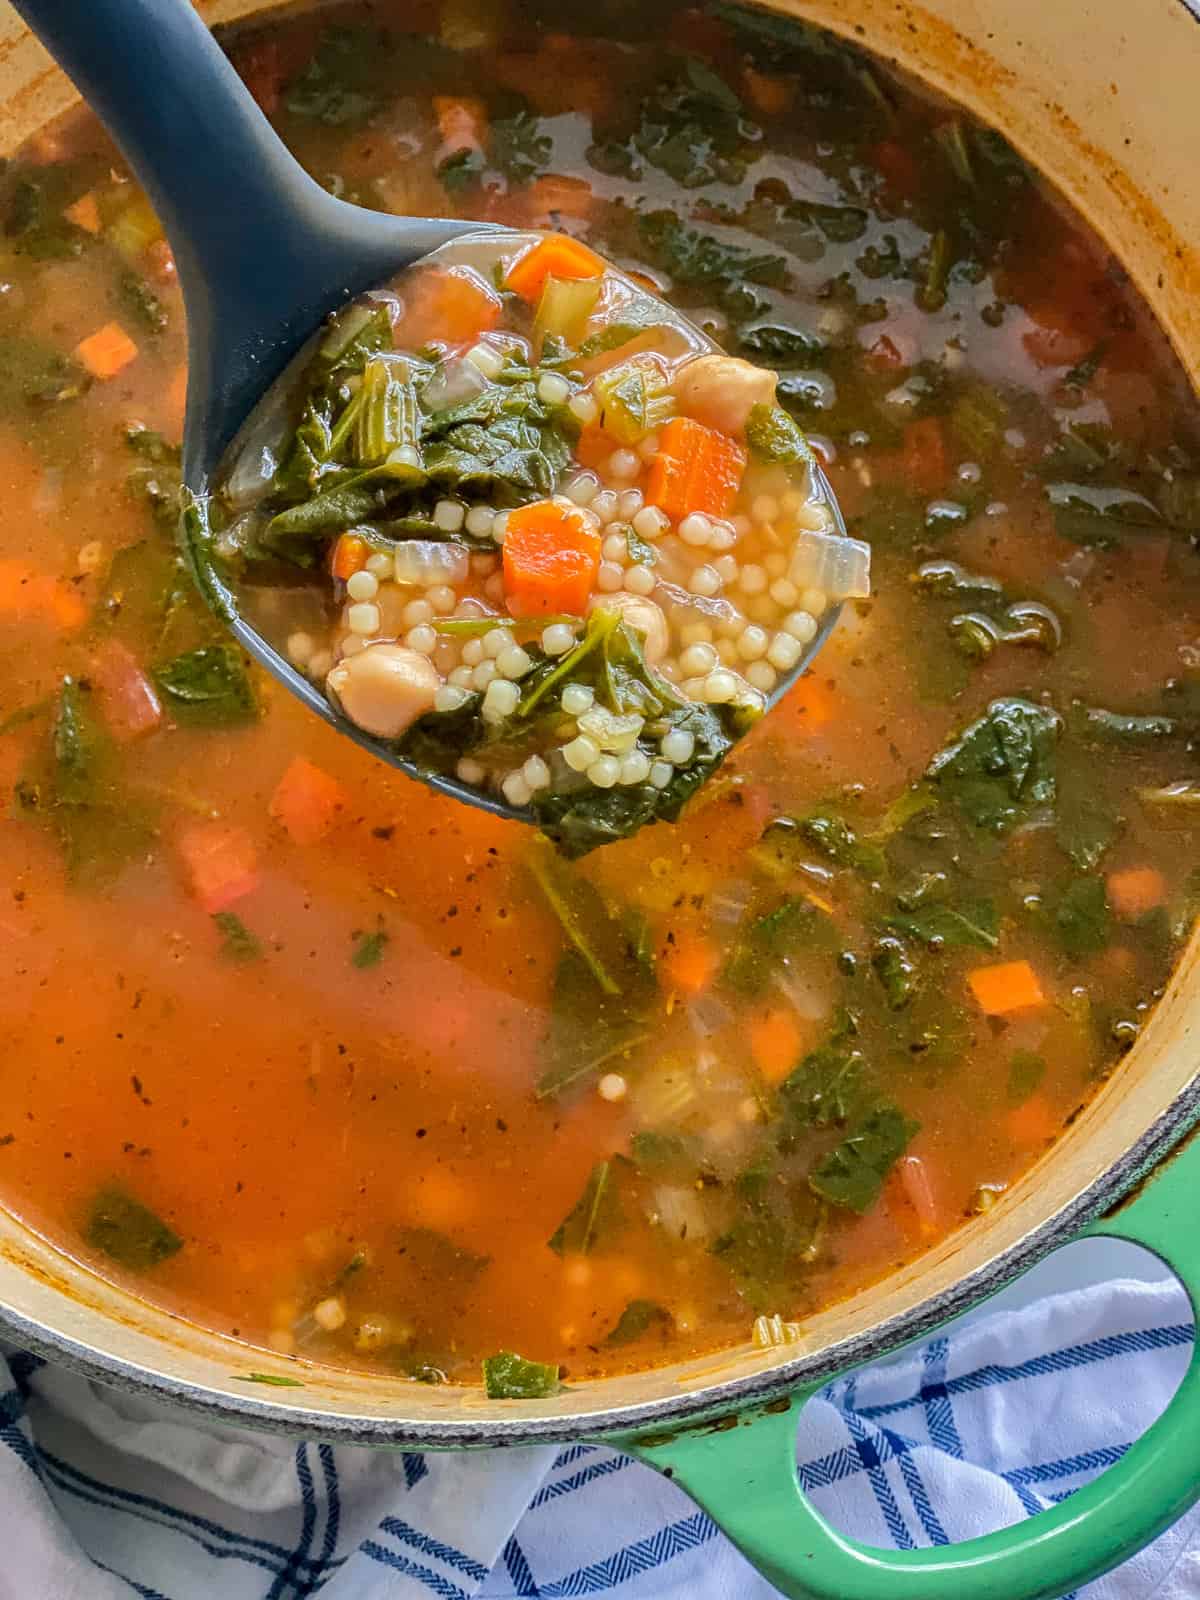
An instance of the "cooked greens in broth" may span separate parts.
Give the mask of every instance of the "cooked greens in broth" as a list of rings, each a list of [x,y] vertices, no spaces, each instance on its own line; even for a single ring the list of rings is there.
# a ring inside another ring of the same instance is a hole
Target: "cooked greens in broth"
[[[266,583],[273,640],[351,722],[418,766],[526,810],[569,856],[578,857],[660,818],[673,821],[801,663],[838,601],[869,596],[869,546],[840,530],[807,439],[777,398],[778,374],[721,352],[692,325],[570,235],[510,233],[457,240],[339,313],[246,424],[216,493],[196,509],[194,560],[216,591],[234,574],[251,615]],[[779,568],[750,621],[742,573]]]
[[[0,1196],[100,1272],[195,1320],[296,1361],[246,1382],[304,1383],[306,1360],[368,1368],[392,1382],[475,1382],[502,1400],[742,1343],[788,1344],[811,1313],[871,1284],[997,1205],[1134,1045],[1191,929],[1200,888],[1200,426],[1182,371],[1119,265],[1004,138],[823,32],[755,10],[506,7],[483,0],[389,3],[260,22],[223,42],[280,133],[324,185],[363,206],[504,223],[610,261],[631,294],[659,295],[769,390],[772,438],[810,443],[872,568],[872,597],[851,598],[814,668],[669,810],[654,805],[653,763],[688,772],[670,698],[729,736],[728,707],[761,694],[785,617],[814,616],[791,562],[819,480],[763,481],[707,521],[746,516],[735,550],[651,535],[652,428],[590,458],[581,347],[618,338],[563,301],[561,345],[532,347],[531,300],[501,310],[474,395],[526,385],[519,463],[477,424],[435,491],[415,474],[355,484],[396,449],[436,450],[429,384],[453,378],[479,327],[389,335],[315,393],[314,426],[257,472],[230,482],[208,556],[236,567],[254,620],[318,681],[375,648],[415,650],[440,680],[423,715],[398,733],[421,762],[548,807],[574,742],[606,695],[646,696],[624,750],[597,739],[582,768],[641,756],[623,782],[569,785],[544,837],[416,785],[332,731],[246,661],[197,594],[176,542],[185,330],[171,258],[155,217],[93,120],[75,115],[38,133],[0,174],[0,471],[0,775],[10,799],[0,834],[7,971]],[[614,508],[585,541],[598,583],[512,610],[494,518],[540,501],[571,519],[581,481]],[[655,674],[632,604],[683,596]],[[384,432],[343,452],[330,433],[375,385]],[[535,735],[482,718],[543,690]],[[423,580],[452,549],[465,586]],[[592,638],[590,668],[554,676]]]

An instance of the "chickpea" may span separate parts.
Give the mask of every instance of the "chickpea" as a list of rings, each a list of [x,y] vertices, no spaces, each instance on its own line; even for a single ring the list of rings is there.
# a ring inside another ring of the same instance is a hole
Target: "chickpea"
[[[652,600],[625,592],[595,594],[589,604],[589,611],[599,609],[620,611],[623,621],[643,637],[643,652],[648,664],[655,665],[666,656],[669,645],[669,631],[665,617],[660,607]]]
[[[682,413],[705,425],[735,436],[742,436],[752,407],[759,404],[774,405],[778,374],[735,357],[720,354],[698,357],[681,368],[676,384],[676,399]]]
[[[333,694],[348,718],[366,731],[382,738],[397,738],[430,709],[442,680],[429,658],[401,645],[374,644],[333,666],[326,680],[327,689]]]

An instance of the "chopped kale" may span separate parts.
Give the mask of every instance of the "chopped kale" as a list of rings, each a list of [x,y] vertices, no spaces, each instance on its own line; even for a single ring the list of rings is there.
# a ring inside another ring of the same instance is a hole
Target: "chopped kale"
[[[183,1239],[153,1211],[117,1184],[104,1187],[93,1199],[84,1230],[84,1239],[89,1247],[104,1254],[121,1266],[133,1271],[149,1271],[182,1249]]]
[[[165,330],[169,321],[167,310],[147,281],[137,273],[131,271],[123,274],[119,282],[118,291],[121,302],[148,332],[156,334]]]
[[[737,928],[721,975],[722,983],[742,995],[751,996],[761,993],[773,975],[794,951],[829,944],[828,918],[805,896],[789,896],[768,912],[747,914]]]
[[[311,60],[285,90],[284,107],[291,116],[333,127],[351,127],[363,124],[375,113],[382,101],[381,67],[387,60],[378,30],[364,27],[329,27],[323,31]]]
[[[983,715],[930,761],[926,775],[946,801],[953,804],[976,826],[1000,834],[1041,807],[1053,805],[1056,792],[1056,747],[1062,720],[1050,709],[1016,697],[994,700]]]
[[[907,1117],[893,1104],[883,1102],[858,1122],[844,1140],[822,1160],[810,1175],[809,1183],[815,1193],[831,1203],[864,1214],[877,1201],[886,1177],[919,1129],[919,1123]]]
[[[909,1005],[914,996],[918,979],[918,969],[905,942],[893,934],[882,934],[875,940],[871,957],[872,967],[884,991],[889,1008],[894,1011],[902,1010]]]
[[[21,334],[1,333],[0,338],[0,409],[8,412],[77,399],[91,384],[87,373],[73,358],[32,337]]]
[[[815,465],[815,457],[805,436],[787,412],[778,407],[760,404],[752,407],[746,425],[746,438],[751,454],[763,461],[794,465],[802,462],[810,466]]]
[[[745,282],[781,287],[787,280],[787,264],[784,256],[768,253],[755,253],[740,246],[726,244],[712,236],[687,227],[672,211],[660,210],[640,214],[638,224],[641,241],[655,263],[670,273],[677,283],[684,286],[721,289]]]
[[[1042,1056],[1028,1050],[1019,1050],[1014,1052],[1010,1060],[1006,1089],[1006,1098],[1011,1105],[1021,1105],[1037,1090],[1046,1072],[1046,1063]]]
[[[498,118],[492,122],[490,132],[490,163],[505,175],[511,183],[519,185],[528,183],[549,167],[553,153],[553,143],[549,135],[541,132],[538,117],[523,109],[509,116]]]
[[[891,925],[934,947],[974,947],[984,949],[995,949],[999,941],[998,918],[994,904],[986,899],[954,906],[938,903],[923,904],[903,914],[890,917]]]
[[[562,1389],[559,1367],[555,1364],[546,1364],[526,1359],[513,1352],[499,1352],[482,1363],[485,1392],[489,1399],[540,1399],[556,1394]]]
[[[169,713],[179,722],[198,727],[232,727],[256,721],[261,713],[244,655],[230,642],[199,647],[152,668],[152,676]]]
[[[842,1014],[825,1042],[806,1056],[783,1082],[778,1091],[781,1108],[789,1119],[801,1125],[819,1128],[846,1125],[859,1112],[868,1089],[864,1057],[856,1042],[858,1020],[848,1012]]]

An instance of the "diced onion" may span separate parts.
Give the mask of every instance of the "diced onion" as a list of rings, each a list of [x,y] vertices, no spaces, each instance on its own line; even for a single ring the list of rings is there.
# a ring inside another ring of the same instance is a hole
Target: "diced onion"
[[[758,1348],[767,1349],[800,1342],[803,1336],[803,1329],[800,1323],[784,1321],[779,1314],[769,1316],[761,1315],[754,1320],[752,1336],[753,1342]]]
[[[422,394],[423,403],[429,410],[437,412],[469,401],[488,387],[488,380],[477,365],[465,357],[460,357],[446,364],[427,384]]]
[[[466,579],[469,567],[468,551],[462,546],[448,542],[416,540],[398,542],[394,550],[394,566],[396,581],[402,584],[430,586],[443,583],[453,585],[461,583]]]
[[[797,535],[788,572],[789,579],[801,590],[813,589],[822,591],[834,602],[850,598],[864,598],[870,595],[870,546],[864,542],[842,535],[803,530]]]
[[[698,1191],[694,1186],[672,1185],[659,1185],[652,1192],[652,1214],[656,1223],[675,1239],[702,1243],[711,1233],[710,1221]]]

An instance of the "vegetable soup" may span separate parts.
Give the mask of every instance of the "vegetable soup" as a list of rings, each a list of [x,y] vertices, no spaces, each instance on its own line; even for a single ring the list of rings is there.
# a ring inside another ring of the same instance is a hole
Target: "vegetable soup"
[[[243,603],[350,720],[430,771],[503,796],[575,858],[661,817],[673,820],[801,662],[831,605],[869,594],[869,546],[838,530],[811,447],[776,397],[777,373],[720,352],[696,327],[569,236],[519,234],[457,241],[341,313],[247,424],[217,498],[201,510],[195,558],[219,592],[230,567],[243,578]],[[750,620],[742,574],[770,561],[779,574],[757,596],[758,623]]]
[[[0,603],[1,935],[7,955],[0,1196],[65,1249],[181,1314],[296,1359],[368,1367],[393,1381],[480,1382],[503,1398],[754,1339],[763,1347],[799,1338],[807,1314],[873,1282],[995,1205],[1116,1067],[1161,991],[1194,920],[1200,789],[1200,426],[1182,371],[1119,267],[1003,138],[817,30],[749,9],[595,6],[566,13],[473,0],[415,1],[301,15],[225,36],[227,49],[284,137],[325,185],[367,206],[495,221],[573,241],[670,303],[730,357],[774,373],[780,432],[819,453],[854,539],[871,547],[873,597],[849,600],[813,670],[764,715],[678,815],[576,860],[531,829],[434,794],[342,739],[246,662],[196,595],[175,546],[184,343],[172,261],[154,216],[94,122],[81,114],[45,129],[0,174]],[[449,599],[400,564],[456,542],[360,534],[362,509],[320,531],[309,584],[243,577],[295,660],[346,647],[413,649],[451,685],[487,697],[477,667],[515,649],[549,679],[560,610],[578,649],[587,605],[548,596],[529,633],[499,627],[505,540],[466,552],[472,593]],[[704,554],[743,624],[775,638],[794,609],[791,547],[764,534],[760,546]],[[683,691],[727,668],[758,688],[720,614],[673,634],[674,689],[706,717],[732,702]],[[622,529],[597,533],[621,628],[654,565]],[[490,516],[549,501],[600,471],[570,454],[544,480],[477,497]],[[419,648],[471,598],[489,631],[459,630],[457,665]],[[353,620],[387,585],[418,610],[385,637]],[[440,487],[399,514],[464,521],[477,498]],[[813,501],[806,485],[757,487],[763,527]],[[353,572],[320,563],[356,537]],[[397,342],[435,372],[447,354]]]

